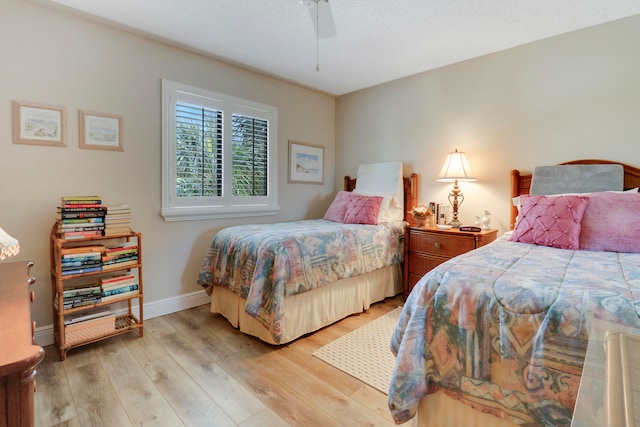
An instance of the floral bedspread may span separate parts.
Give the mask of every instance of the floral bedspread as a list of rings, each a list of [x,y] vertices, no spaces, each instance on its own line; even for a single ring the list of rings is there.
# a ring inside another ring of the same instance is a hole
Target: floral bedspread
[[[282,316],[281,306],[283,298],[311,290],[334,282],[340,279],[358,276],[402,261],[404,221],[375,225],[344,224],[325,220],[304,220],[284,223],[244,225],[226,228],[216,234],[203,261],[197,282],[203,287],[216,286],[226,287],[246,300],[245,311],[270,329],[276,342],[280,341],[279,327]]]
[[[565,250],[514,242],[501,238],[490,244],[442,264],[421,279],[407,300],[392,338],[391,349],[397,357],[389,393],[389,406],[396,422],[403,422],[415,416],[420,397],[441,389],[451,396],[482,411],[528,426],[570,426],[579,385],[592,321],[596,319],[636,328],[640,327],[640,254]]]

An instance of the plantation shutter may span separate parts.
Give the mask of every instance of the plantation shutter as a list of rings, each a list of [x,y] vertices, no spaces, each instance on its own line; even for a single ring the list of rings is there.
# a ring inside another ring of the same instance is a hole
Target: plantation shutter
[[[232,191],[234,196],[240,197],[249,196],[268,196],[268,121],[250,116],[234,113],[232,117],[232,148],[233,182]]]
[[[223,138],[223,114],[220,110],[178,102],[176,106],[176,196],[181,197],[189,197],[208,196],[221,197],[223,192],[223,160],[222,156]]]

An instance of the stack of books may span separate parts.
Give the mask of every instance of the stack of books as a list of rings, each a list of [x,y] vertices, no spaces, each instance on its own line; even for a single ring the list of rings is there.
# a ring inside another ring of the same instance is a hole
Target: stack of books
[[[89,284],[85,284],[63,289],[63,307],[65,310],[73,308],[82,307],[89,305],[93,305],[101,301],[101,286],[97,283],[93,283]]]
[[[104,252],[101,257],[102,269],[105,270],[121,268],[138,264],[138,246],[137,242],[124,242],[116,245],[106,246]]]
[[[61,199],[61,205],[57,211],[57,217],[59,224],[57,231],[62,238],[67,239],[80,239],[97,236],[102,236],[105,228],[105,222],[106,210],[102,203],[102,199],[98,196],[63,196]]]
[[[120,275],[107,278],[102,278],[100,281],[102,302],[105,302],[126,296],[139,294],[139,284],[137,276],[133,274],[128,274],[124,275]]]
[[[122,234],[127,234],[131,232],[130,225],[131,227],[131,212],[128,204],[124,203],[123,204],[108,206],[106,210],[104,235],[106,236]]]
[[[105,247],[102,245],[88,245],[75,247],[61,248],[61,265],[62,275],[64,276],[76,274],[83,274],[102,270],[102,256],[105,251]]]

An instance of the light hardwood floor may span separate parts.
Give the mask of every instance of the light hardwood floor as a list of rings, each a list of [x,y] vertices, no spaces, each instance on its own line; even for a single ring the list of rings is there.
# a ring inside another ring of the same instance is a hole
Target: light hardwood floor
[[[35,399],[36,427],[63,426],[106,426],[110,427],[171,426],[240,426],[244,427],[295,426],[395,426],[388,411],[386,395],[312,356],[316,349],[392,310],[403,302],[399,295],[373,305],[367,312],[346,318],[328,327],[283,346],[272,346],[238,332],[222,317],[209,313],[209,304],[145,321],[145,334],[141,339],[134,332],[68,351],[65,362],[59,362],[57,348],[46,346],[46,358],[38,368]]]

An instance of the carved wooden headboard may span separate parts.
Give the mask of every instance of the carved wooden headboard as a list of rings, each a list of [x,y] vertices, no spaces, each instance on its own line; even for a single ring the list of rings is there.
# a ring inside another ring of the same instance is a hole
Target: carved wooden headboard
[[[403,177],[404,199],[404,220],[414,225],[415,225],[415,221],[412,215],[407,212],[418,204],[418,189],[419,181],[417,173],[413,173],[408,177]],[[348,176],[344,176],[344,191],[354,191],[356,184],[356,178],[351,178]]]
[[[511,196],[509,200],[510,206],[510,229],[513,230],[515,226],[515,221],[518,213],[516,208],[511,202],[511,198],[524,194],[529,194],[531,185],[532,174],[522,174],[517,170],[511,170]],[[619,164],[623,166],[624,174],[624,189],[628,189],[640,187],[640,169],[620,162],[606,160],[592,159],[578,160],[561,163],[559,165],[582,164]]]

